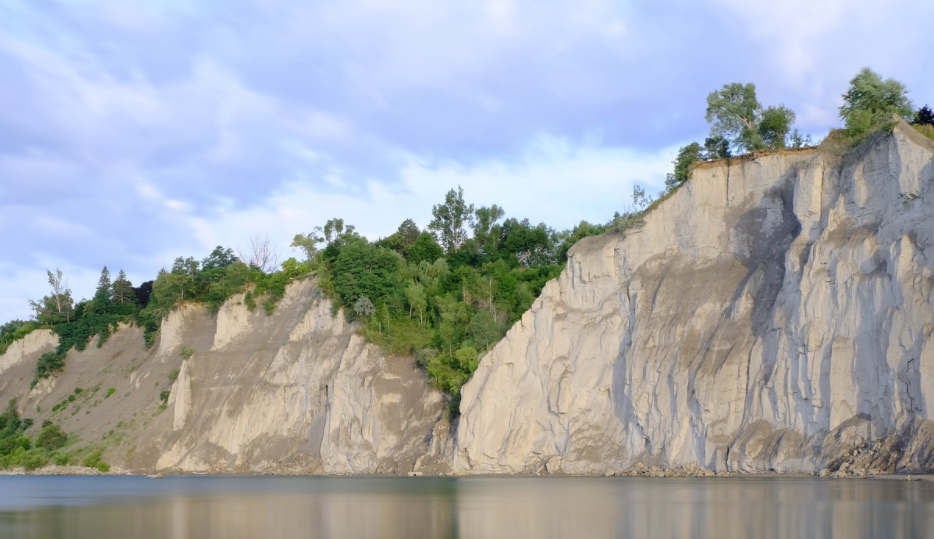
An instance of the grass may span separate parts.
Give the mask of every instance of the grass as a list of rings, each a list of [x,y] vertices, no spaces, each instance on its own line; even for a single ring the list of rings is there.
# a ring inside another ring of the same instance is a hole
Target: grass
[[[929,139],[934,141],[934,125],[928,124],[922,125],[911,125],[914,129]]]

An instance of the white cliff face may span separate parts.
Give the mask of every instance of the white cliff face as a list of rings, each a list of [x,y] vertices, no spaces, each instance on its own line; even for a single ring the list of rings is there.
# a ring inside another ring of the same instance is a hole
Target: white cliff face
[[[196,350],[189,359],[183,360],[167,404],[173,411],[171,430],[154,432],[153,448],[143,451],[137,466],[145,466],[144,459],[156,457],[153,468],[189,471],[237,471],[315,473],[404,473],[412,470],[417,459],[425,453],[432,429],[442,416],[444,404],[441,393],[429,387],[410,358],[387,357],[376,346],[366,343],[340,315],[331,315],[331,303],[321,298],[311,281],[293,283],[270,317],[260,308],[250,312],[242,304],[242,295],[231,299],[218,312],[216,328],[199,348],[171,331],[163,337],[175,344],[167,348],[175,351],[185,344]],[[166,321],[162,329],[193,327],[191,314],[180,311]]]
[[[53,351],[58,344],[58,338],[52,330],[44,329],[39,329],[31,332],[21,339],[11,342],[6,352],[0,358],[0,375],[13,366],[25,360],[31,360],[33,356],[38,356],[47,352]]]
[[[841,164],[815,151],[789,151],[697,166],[692,180],[647,216],[643,226],[618,234],[586,239],[573,248],[566,271],[547,286],[530,311],[484,359],[463,392],[454,466],[461,473],[603,473],[627,469],[638,463],[668,467],[698,466],[712,470],[810,472],[834,470],[857,453],[869,469],[931,468],[934,431],[934,225],[934,145],[906,126],[901,126]]]
[[[20,412],[33,419],[36,432],[44,419],[51,419],[81,442],[105,449],[104,458],[115,470],[234,473],[408,473],[416,470],[446,471],[448,464],[440,461],[446,436],[445,401],[408,357],[389,357],[363,339],[339,312],[336,316],[311,279],[292,283],[270,317],[261,306],[251,312],[243,304],[243,294],[229,299],[214,316],[203,305],[183,304],[169,314],[152,349],[145,349],[142,328],[123,325],[99,349],[94,338],[84,351],[68,351],[64,370],[30,388],[38,357],[58,344],[55,334],[41,329],[14,343],[0,359],[0,397],[17,399]]]

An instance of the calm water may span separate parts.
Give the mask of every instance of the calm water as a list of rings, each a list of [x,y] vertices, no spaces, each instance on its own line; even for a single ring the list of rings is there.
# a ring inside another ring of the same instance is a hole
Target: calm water
[[[891,480],[826,480],[805,478],[653,479],[631,478],[354,478],[171,477],[159,480],[135,477],[0,477],[0,537],[27,538],[354,538],[640,538],[651,539],[678,538],[934,538],[934,483]]]

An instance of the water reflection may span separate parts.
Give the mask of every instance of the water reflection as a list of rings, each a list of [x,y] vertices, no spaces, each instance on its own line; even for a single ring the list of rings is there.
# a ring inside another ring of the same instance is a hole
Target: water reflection
[[[162,538],[185,539],[254,537],[309,538],[634,538],[754,538],[777,539],[811,537],[842,538],[902,538],[929,537],[934,523],[934,483],[878,480],[761,479],[511,478],[170,478],[157,481],[140,478],[96,477],[1,477],[0,488],[0,537],[47,538]]]

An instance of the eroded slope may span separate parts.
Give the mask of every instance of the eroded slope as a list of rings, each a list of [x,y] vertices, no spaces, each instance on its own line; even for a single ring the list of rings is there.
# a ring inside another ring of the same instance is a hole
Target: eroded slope
[[[934,358],[932,296],[934,261],[934,148],[903,124],[841,163],[816,151],[788,151],[699,165],[688,183],[646,217],[645,225],[624,234],[585,239],[572,250],[568,267],[557,281],[550,282],[531,309],[485,359],[463,392],[455,469],[475,473],[604,473],[627,469],[638,463],[667,467],[698,466],[712,470],[818,472],[855,464],[870,470],[932,469]]]

